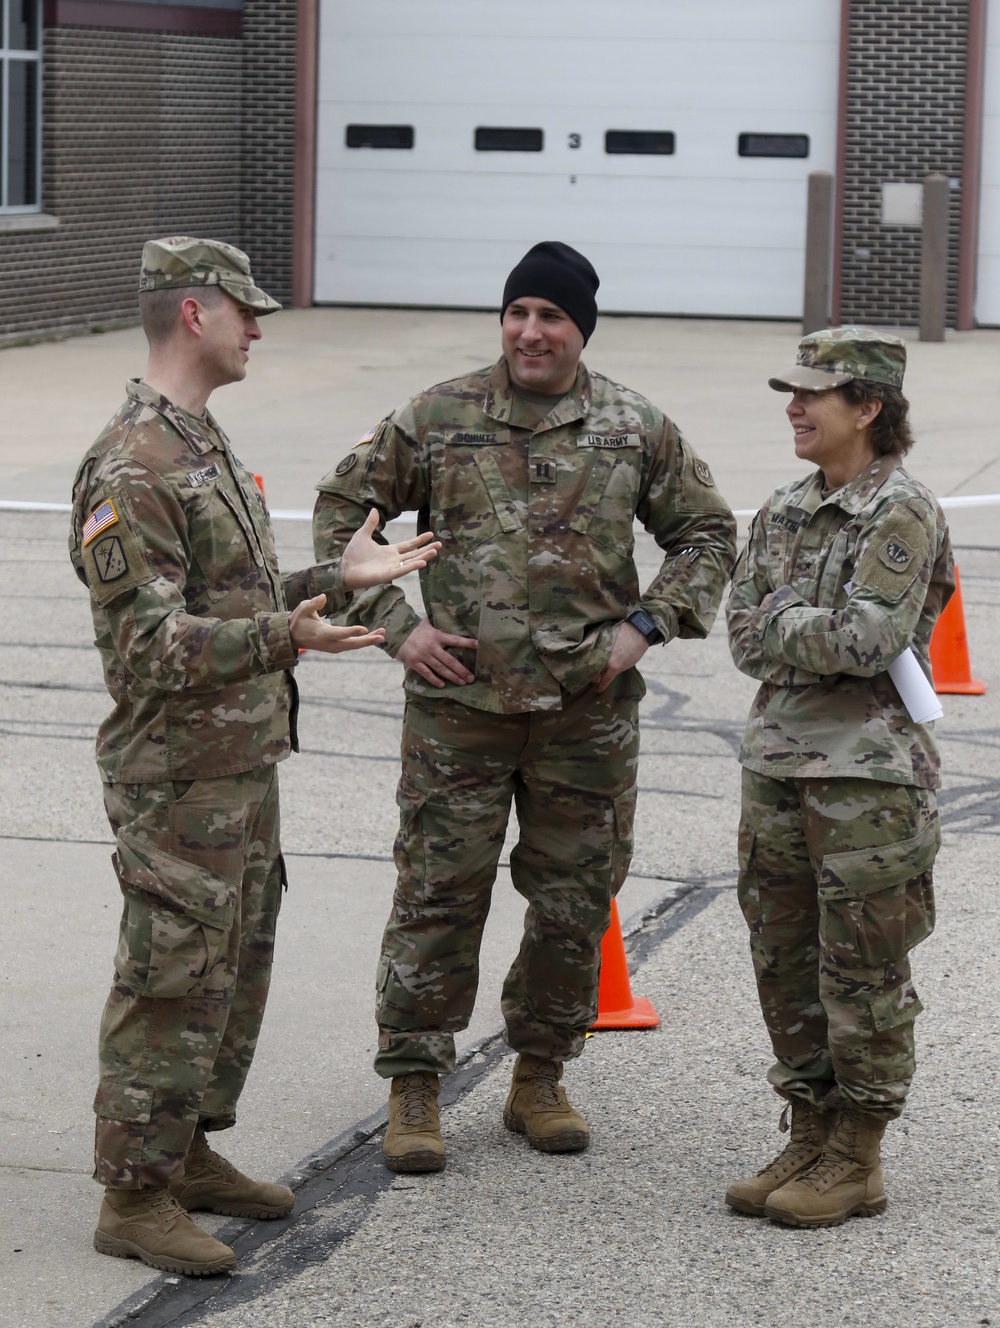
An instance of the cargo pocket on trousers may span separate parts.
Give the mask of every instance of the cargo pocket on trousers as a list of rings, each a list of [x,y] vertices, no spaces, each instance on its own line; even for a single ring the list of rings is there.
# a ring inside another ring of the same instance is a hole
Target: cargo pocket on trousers
[[[376,974],[376,989],[375,1012],[376,1022],[380,1028],[404,1032],[418,1030],[425,1026],[417,1007],[419,1003],[403,986],[390,956],[384,953],[379,958]]]
[[[911,982],[907,981],[888,992],[870,998],[870,1007],[873,1030],[877,1033],[886,1033],[899,1026],[911,1023],[924,1008]]]
[[[207,977],[227,942],[235,913],[236,885],[228,879],[124,833],[120,831],[113,860],[126,901],[125,911],[115,966],[121,980],[139,995],[156,998],[177,998],[188,994]]]
[[[630,866],[634,845],[634,822],[637,799],[637,785],[634,784],[615,797],[613,805],[614,823],[614,841],[611,854],[611,897],[616,896],[624,883]]]
[[[903,958],[912,948],[932,932],[934,924],[934,904],[931,869],[940,841],[940,824],[936,818],[916,836],[885,845],[830,855],[823,859],[819,880],[819,898],[825,941],[830,950],[843,961],[879,968]]]
[[[753,935],[761,935],[763,927],[759,885],[756,862],[756,838],[754,830],[746,822],[741,822],[738,831],[738,882],[737,895],[739,904],[748,927]]]

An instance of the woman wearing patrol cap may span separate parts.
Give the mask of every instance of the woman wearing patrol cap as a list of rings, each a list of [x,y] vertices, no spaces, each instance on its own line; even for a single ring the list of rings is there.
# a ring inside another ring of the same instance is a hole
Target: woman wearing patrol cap
[[[911,719],[886,669],[910,646],[928,676],[930,633],[954,586],[953,560],[944,517],[934,496],[900,464],[913,442],[902,387],[906,345],[897,337],[861,327],[842,327],[813,333],[800,343],[794,368],[769,380],[772,389],[792,393],[787,409],[797,456],[818,468],[776,491],[757,514],[736,569],[727,613],[732,654],[739,669],[760,681],[739,756],[742,767],[739,900],[747,922],[760,1002],[776,1059],[767,1076],[792,1111],[788,1146],[756,1176],[731,1184],[725,1200],[734,1209],[798,1226],[826,1226],[885,1209],[879,1145],[886,1123],[899,1115],[914,1072],[913,1020],[922,1007],[910,979],[908,952],[934,928],[932,865],[941,839],[935,795],[940,763],[931,728]]]

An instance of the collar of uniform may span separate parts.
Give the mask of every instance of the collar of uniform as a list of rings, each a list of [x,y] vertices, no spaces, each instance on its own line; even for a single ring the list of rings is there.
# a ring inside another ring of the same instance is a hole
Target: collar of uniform
[[[574,422],[585,417],[590,409],[592,390],[590,376],[584,364],[580,361],[574,386],[544,418],[535,432],[539,432]],[[502,356],[492,368],[483,405],[483,413],[488,417],[502,423],[509,423],[515,397],[506,360]]]
[[[205,419],[199,420],[150,388],[141,378],[127,381],[126,390],[129,398],[138,401],[159,413],[177,429],[196,453],[203,454],[219,448],[218,429],[210,413],[206,411]]]
[[[899,458],[893,455],[879,457],[865,468],[860,474],[839,489],[829,494],[825,501],[833,503],[851,515],[857,515],[866,507],[891,474],[899,466]],[[816,483],[819,488],[819,472],[816,472]]]

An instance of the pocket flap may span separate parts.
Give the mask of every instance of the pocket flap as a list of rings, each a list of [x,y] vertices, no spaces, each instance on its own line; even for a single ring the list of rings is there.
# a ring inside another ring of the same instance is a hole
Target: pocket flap
[[[582,493],[577,503],[575,514],[569,524],[571,529],[580,534],[587,534],[597,508],[608,486],[617,461],[616,454],[600,450],[596,455]],[[631,512],[627,517],[631,525]]]
[[[871,846],[824,857],[819,880],[819,890],[825,899],[853,898],[877,892],[905,882],[929,870],[934,861],[941,840],[940,821],[936,818],[913,837],[878,846]]]
[[[496,517],[503,532],[508,533],[521,529],[522,525],[496,458],[491,452],[479,450],[475,454],[475,461],[493,506]]]
[[[876,1031],[885,1032],[900,1025],[913,1021],[924,1008],[911,983],[907,982],[892,990],[870,999],[870,1007],[873,1025]]]
[[[236,884],[227,878],[130,836],[127,831],[120,831],[117,837],[116,870],[123,885],[161,898],[168,904],[206,926],[227,930],[231,924],[236,898]]]

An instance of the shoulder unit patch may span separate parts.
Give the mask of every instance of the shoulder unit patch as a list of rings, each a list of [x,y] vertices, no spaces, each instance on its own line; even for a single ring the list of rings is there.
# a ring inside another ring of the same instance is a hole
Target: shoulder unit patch
[[[120,580],[129,570],[128,560],[121,541],[117,536],[107,536],[94,546],[92,554],[97,575],[101,583],[108,584]]]
[[[882,560],[891,568],[900,571],[904,571],[912,559],[912,553],[899,538],[890,538],[884,545],[881,551]]]

